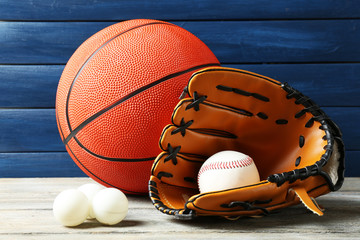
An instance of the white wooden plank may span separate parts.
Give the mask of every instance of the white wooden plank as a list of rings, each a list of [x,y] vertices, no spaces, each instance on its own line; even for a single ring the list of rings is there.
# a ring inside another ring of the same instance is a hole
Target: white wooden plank
[[[90,178],[85,177],[83,178],[10,178],[0,179],[0,210],[10,209],[23,210],[43,210],[45,209],[50,210],[53,205],[50,204],[61,191],[72,188],[77,188],[84,184],[91,183],[97,183]],[[127,196],[131,199],[129,203],[129,208],[145,208],[154,209],[147,195],[142,196]],[[11,201],[8,200],[10,195]]]
[[[77,227],[71,228],[64,227],[57,223],[53,217],[51,210],[2,210],[0,235],[9,234],[63,234],[67,233],[74,234],[111,233],[136,234],[147,233],[167,234],[168,233],[200,233],[204,234],[211,233],[231,232],[236,233],[251,232],[274,233],[283,233],[294,234],[300,232],[318,234],[341,233],[356,233],[360,232],[359,219],[360,221],[360,200],[355,205],[353,201],[350,206],[335,206],[348,201],[334,201],[333,206],[329,206],[330,200],[327,204],[319,203],[328,207],[324,217],[318,217],[306,211],[304,207],[298,206],[282,210],[280,213],[262,218],[245,218],[235,221],[231,221],[220,218],[201,218],[191,221],[178,221],[169,216],[162,214],[154,209],[146,209],[130,208],[129,213],[125,220],[117,225],[113,226],[104,226],[95,221],[88,221]]]
[[[18,192],[31,192],[44,191],[49,192],[54,194],[66,189],[71,188],[75,188],[83,184],[90,183],[97,183],[90,178],[86,177],[79,177],[77,178],[0,178],[0,193],[8,192],[12,194],[16,194]],[[344,183],[341,189],[341,192],[346,191],[351,191],[360,192],[360,177],[351,177],[345,179]]]
[[[352,239],[357,238],[360,228],[360,178],[347,178],[342,190],[318,198],[318,203],[325,207],[326,211],[323,217],[316,216],[308,212],[304,207],[300,205],[285,209],[279,212],[263,218],[243,218],[236,221],[230,221],[220,218],[198,218],[192,221],[179,221],[156,210],[146,196],[129,196],[129,213],[123,222],[114,226],[105,226],[95,221],[88,221],[78,227],[70,228],[64,227],[57,223],[52,214],[52,203],[56,195],[64,189],[73,188],[93,181],[88,178],[32,178],[28,179],[0,179],[0,239],[88,239],[117,239],[121,238],[132,239],[167,239],[171,238],[180,239],[273,239],[285,238],[296,239]]]
[[[300,232],[295,235],[290,235],[287,233],[273,233],[251,232],[244,232],[240,233],[226,232],[225,231],[218,234],[210,233],[206,234],[200,233],[181,233],[151,234],[147,233],[131,234],[100,233],[83,235],[84,234],[75,234],[77,235],[69,234],[64,235],[62,234],[40,234],[22,235],[20,234],[8,236],[0,236],[0,240],[4,239],[9,240],[9,237],[13,237],[17,240],[65,240],[77,240],[81,239],[92,240],[117,240],[121,239],[132,240],[165,240],[174,239],[189,240],[200,239],[211,240],[215,239],[240,240],[253,240],[266,239],[270,240],[289,239],[297,239],[302,240],[307,239],[328,240],[351,239],[359,239],[357,233],[350,233],[345,235],[342,233],[338,233],[314,236],[314,234]]]

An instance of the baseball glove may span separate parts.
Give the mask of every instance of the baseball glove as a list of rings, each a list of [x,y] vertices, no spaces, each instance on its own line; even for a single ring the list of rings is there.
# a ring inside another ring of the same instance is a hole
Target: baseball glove
[[[340,189],[344,179],[344,147],[339,128],[311,99],[288,85],[258,74],[236,69],[220,67],[211,67],[194,73],[184,91],[189,97],[181,100],[174,110],[171,120],[172,124],[165,127],[160,139],[160,146],[163,151],[154,162],[149,183],[149,193],[154,206],[162,212],[180,219],[189,219],[199,216],[217,215],[232,218],[243,216],[252,216],[268,214],[272,211],[302,202],[309,209],[320,216],[324,213],[313,198]],[[198,172],[203,162],[210,156],[222,150],[236,150],[252,157],[260,173],[260,182],[248,186],[199,194],[197,182]]]

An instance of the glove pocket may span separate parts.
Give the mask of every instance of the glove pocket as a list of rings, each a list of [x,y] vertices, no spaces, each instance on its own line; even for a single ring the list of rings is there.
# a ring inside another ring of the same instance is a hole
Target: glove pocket
[[[246,186],[239,188],[230,189],[221,191],[217,191],[199,194],[193,196],[186,202],[186,208],[194,210],[198,216],[214,215],[227,216],[237,216],[246,215],[250,216],[255,215],[266,215],[276,206],[292,205],[286,201],[288,192],[288,188],[287,183],[279,187],[274,184],[265,180],[253,185]]]

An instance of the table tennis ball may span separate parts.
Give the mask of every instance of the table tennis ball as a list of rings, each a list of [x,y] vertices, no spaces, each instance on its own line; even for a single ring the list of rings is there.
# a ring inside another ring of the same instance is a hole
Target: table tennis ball
[[[86,218],[89,219],[94,219],[95,217],[92,207],[92,202],[93,198],[96,194],[98,192],[103,189],[104,189],[104,187],[98,184],[92,183],[87,183],[89,184],[85,184],[79,187],[78,190],[82,191],[87,197],[89,201],[90,205],[89,203],[90,210],[89,208],[89,216]]]
[[[128,201],[126,197],[120,190],[113,188],[107,188],[98,192],[94,197],[92,202],[93,206],[93,210],[97,220],[103,224],[112,225],[116,224],[123,220],[127,214],[128,210]]]
[[[55,217],[62,225],[67,226],[77,226],[85,221],[89,213],[89,203],[88,199],[84,193],[77,189],[71,189],[61,192],[55,199],[53,205],[53,213]]]

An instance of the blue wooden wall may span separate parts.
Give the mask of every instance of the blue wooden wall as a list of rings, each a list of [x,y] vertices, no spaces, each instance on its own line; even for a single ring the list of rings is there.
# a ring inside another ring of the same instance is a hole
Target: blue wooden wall
[[[0,0],[0,177],[33,177],[84,176],[67,154],[59,136],[56,124],[54,107],[57,84],[67,60],[81,43],[96,32],[114,23],[128,19],[147,18],[169,21],[185,28],[203,40],[217,56],[223,65],[253,71],[290,84],[315,100],[342,129],[346,148],[346,176],[360,176],[360,131],[357,125],[360,121],[360,0],[318,0],[314,1],[292,0],[230,0],[226,1],[210,0],[159,0],[155,1],[109,0],[49,0]]]

